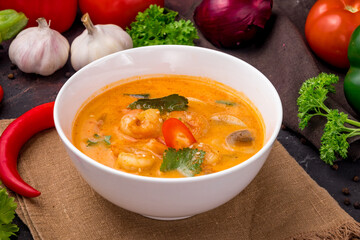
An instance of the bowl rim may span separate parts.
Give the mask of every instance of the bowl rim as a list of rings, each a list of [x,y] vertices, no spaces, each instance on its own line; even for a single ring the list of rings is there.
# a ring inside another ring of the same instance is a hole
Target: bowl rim
[[[54,111],[53,111],[55,127],[58,134],[63,143],[78,157],[83,161],[84,161],[96,168],[107,173],[139,181],[166,183],[172,183],[193,182],[204,181],[211,179],[220,178],[233,172],[236,172],[239,168],[243,168],[251,164],[262,155],[271,148],[277,137],[281,127],[283,116],[282,102],[278,93],[274,86],[266,76],[252,65],[239,58],[217,50],[197,46],[177,45],[155,45],[151,46],[147,46],[129,49],[113,53],[92,62],[82,68],[76,72],[67,80],[58,93],[55,100]],[[253,70],[259,73],[258,74],[262,76],[268,86],[267,86],[273,93],[277,109],[276,113],[278,121],[276,122],[275,127],[267,142],[262,147],[262,148],[251,157],[243,162],[232,167],[215,173],[193,177],[175,178],[165,178],[142,176],[129,173],[112,168],[104,165],[89,157],[76,148],[66,136],[61,126],[59,118],[59,110],[60,100],[65,91],[70,87],[77,75],[100,62],[113,57],[116,55],[130,54],[134,51],[141,51],[149,49],[155,51],[159,48],[162,52],[167,49],[181,51],[185,48],[190,49],[190,50],[207,52],[210,54],[220,55],[221,57],[228,58],[233,61],[239,61],[246,65]]]

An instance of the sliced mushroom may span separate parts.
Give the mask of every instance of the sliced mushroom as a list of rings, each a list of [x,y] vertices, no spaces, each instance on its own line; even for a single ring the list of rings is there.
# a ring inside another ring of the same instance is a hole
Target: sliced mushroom
[[[231,145],[235,145],[241,143],[248,143],[254,140],[254,138],[250,131],[246,129],[242,130],[238,130],[233,132],[226,137],[226,142]]]
[[[229,124],[237,125],[242,127],[246,127],[246,125],[243,121],[236,117],[231,115],[225,114],[216,114],[212,116],[211,115],[210,119],[216,121],[223,122]]]

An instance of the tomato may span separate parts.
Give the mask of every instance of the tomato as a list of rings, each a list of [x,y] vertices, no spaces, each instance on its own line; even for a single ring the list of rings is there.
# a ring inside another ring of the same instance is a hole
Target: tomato
[[[29,19],[27,27],[38,26],[36,20],[41,17],[45,18],[47,21],[51,20],[51,28],[60,32],[63,32],[69,29],[73,23],[75,19],[77,10],[77,0],[18,0],[0,0],[0,10],[5,9],[13,9],[19,12],[23,12]]]
[[[305,27],[305,35],[308,43],[312,50],[322,59],[332,65],[341,68],[349,68],[349,62],[347,56],[347,51],[351,35],[355,28],[360,25],[360,0],[318,0],[312,7],[307,17]]]
[[[172,148],[179,149],[187,147],[196,142],[196,140],[189,129],[187,127],[184,123],[179,120],[175,118],[169,118],[163,123],[162,130],[163,135],[167,146]]]
[[[134,21],[137,14],[147,9],[151,4],[155,4],[162,7],[164,6],[164,0],[79,0],[79,5],[80,9],[83,14],[88,13],[90,16],[94,24],[116,24],[124,29],[130,25],[130,23]]]
[[[3,89],[0,84],[0,103],[1,103],[4,93]]]

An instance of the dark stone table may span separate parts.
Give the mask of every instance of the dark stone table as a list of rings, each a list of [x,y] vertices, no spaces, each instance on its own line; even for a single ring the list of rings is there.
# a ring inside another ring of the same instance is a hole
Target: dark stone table
[[[356,220],[360,222],[360,209],[356,209],[351,205],[356,201],[360,201],[360,182],[353,181],[354,176],[360,176],[360,162],[342,161],[337,163],[338,169],[332,168],[319,159],[318,151],[303,138],[288,129],[283,128],[279,134],[278,139],[308,174],[336,200],[342,208]],[[68,61],[66,65],[60,70],[48,77],[44,77],[34,74],[25,74],[12,65],[8,57],[8,49],[10,41],[0,44],[0,84],[3,88],[5,93],[4,98],[0,106],[0,119],[16,118],[31,108],[40,104],[54,100],[59,90],[69,77],[75,72]],[[308,11],[316,0],[275,0],[277,4],[281,4],[281,9],[286,9],[287,15],[303,36],[304,30],[305,21]],[[11,239],[32,239],[31,235],[27,227],[26,227],[17,216],[14,222],[21,228],[17,236]],[[63,34],[70,42],[84,30],[77,18],[77,23],[68,31]],[[314,56],[318,63],[319,68],[326,72],[330,71],[339,74],[342,78],[346,72],[334,69]],[[346,187],[350,190],[350,195],[346,196],[342,193],[342,189]],[[344,201],[345,197],[349,198],[352,204],[345,206]],[[9,78],[8,74],[13,74],[15,78]]]

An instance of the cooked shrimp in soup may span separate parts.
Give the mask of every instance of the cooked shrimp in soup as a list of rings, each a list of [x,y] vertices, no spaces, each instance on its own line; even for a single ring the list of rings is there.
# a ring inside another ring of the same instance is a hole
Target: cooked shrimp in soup
[[[138,77],[123,80],[108,86],[99,94],[90,98],[79,110],[73,124],[72,141],[78,149],[96,161],[109,167],[121,171],[142,176],[167,178],[192,177],[215,173],[235,166],[247,160],[259,151],[263,145],[265,131],[262,117],[256,108],[245,95],[229,87],[210,79],[200,77],[179,75],[154,75]]]

